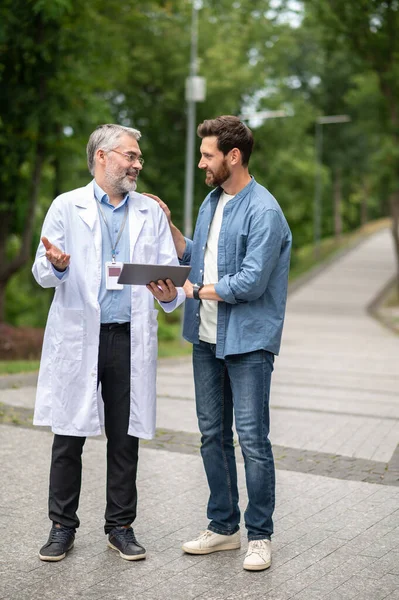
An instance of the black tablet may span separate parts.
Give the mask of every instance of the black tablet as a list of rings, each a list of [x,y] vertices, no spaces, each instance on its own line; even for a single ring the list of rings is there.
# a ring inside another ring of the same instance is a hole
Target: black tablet
[[[159,280],[165,281],[166,279],[170,279],[176,287],[182,287],[191,270],[191,266],[154,265],[153,264],[124,263],[117,282],[121,284],[140,285],[146,285],[151,282],[156,282]]]

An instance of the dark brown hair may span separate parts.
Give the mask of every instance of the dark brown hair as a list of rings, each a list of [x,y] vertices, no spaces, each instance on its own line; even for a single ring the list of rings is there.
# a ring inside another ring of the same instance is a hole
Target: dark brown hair
[[[206,120],[197,127],[197,134],[201,139],[206,137],[213,136],[217,136],[217,147],[225,155],[234,148],[238,148],[241,153],[243,166],[247,166],[252,152],[254,142],[251,130],[236,116],[224,115],[210,120]]]

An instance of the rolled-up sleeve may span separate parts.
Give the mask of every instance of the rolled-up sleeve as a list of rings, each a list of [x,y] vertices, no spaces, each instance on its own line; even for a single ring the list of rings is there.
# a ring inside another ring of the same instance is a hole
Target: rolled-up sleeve
[[[215,286],[216,293],[227,303],[234,304],[256,300],[265,292],[270,277],[278,262],[284,240],[282,224],[278,212],[272,209],[254,215],[248,235],[246,253],[238,272],[233,274],[225,274]]]

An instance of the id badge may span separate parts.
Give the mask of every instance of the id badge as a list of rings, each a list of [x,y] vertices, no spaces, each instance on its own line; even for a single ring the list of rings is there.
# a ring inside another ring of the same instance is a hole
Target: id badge
[[[106,289],[109,290],[123,290],[123,284],[118,284],[117,281],[122,269],[123,263],[121,262],[105,262],[105,267]]]

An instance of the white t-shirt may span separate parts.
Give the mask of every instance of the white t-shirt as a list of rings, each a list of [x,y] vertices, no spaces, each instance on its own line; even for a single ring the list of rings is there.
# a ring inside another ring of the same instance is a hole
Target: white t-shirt
[[[204,273],[203,284],[214,284],[219,281],[217,264],[218,252],[218,242],[222,221],[224,208],[229,200],[235,196],[222,192],[217,205],[213,219],[210,226],[204,258]],[[216,301],[202,300],[200,306],[200,319],[199,336],[200,340],[213,344],[216,343],[217,320],[218,302]]]

